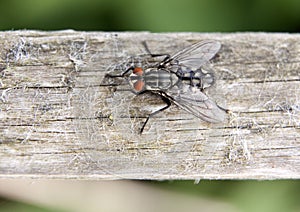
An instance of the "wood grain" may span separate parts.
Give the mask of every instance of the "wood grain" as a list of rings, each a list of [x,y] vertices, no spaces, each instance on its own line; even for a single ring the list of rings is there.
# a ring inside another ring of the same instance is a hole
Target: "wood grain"
[[[235,33],[229,34],[211,33],[166,33],[130,32],[118,33],[96,32],[77,32],[68,30],[53,32],[27,31],[0,32],[0,178],[19,178],[104,179],[243,179],[295,179],[300,177],[300,34]],[[136,95],[131,92],[127,82],[123,81],[120,86],[112,86],[109,80],[103,78],[110,71],[122,71],[134,57],[142,63],[146,52],[141,42],[146,41],[152,53],[174,53],[191,44],[206,39],[219,40],[222,45],[220,52],[208,67],[215,71],[216,84],[204,92],[221,106],[230,110],[226,122],[219,124],[205,123],[173,105],[167,110],[150,119],[142,135],[137,134],[148,114],[164,105],[160,98],[152,94]]]

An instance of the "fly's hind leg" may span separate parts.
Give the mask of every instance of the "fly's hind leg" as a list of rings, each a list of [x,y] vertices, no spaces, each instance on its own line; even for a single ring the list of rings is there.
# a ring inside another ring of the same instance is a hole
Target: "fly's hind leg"
[[[160,96],[162,99],[167,105],[163,107],[158,110],[153,112],[150,114],[149,114],[147,118],[143,124],[143,125],[140,131],[140,134],[142,134],[145,127],[150,118],[151,117],[165,110],[171,106],[171,101],[167,98],[164,96],[160,95]]]
[[[144,47],[147,53],[152,57],[166,57],[161,61],[163,62],[168,61],[170,57],[170,55],[165,53],[161,54],[155,54],[151,53],[151,52],[145,40],[144,42],[143,40],[142,44]]]

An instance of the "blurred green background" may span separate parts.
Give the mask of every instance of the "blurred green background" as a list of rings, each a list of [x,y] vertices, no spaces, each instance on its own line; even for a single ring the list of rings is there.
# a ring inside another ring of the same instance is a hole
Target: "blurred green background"
[[[238,0],[186,0],[182,1],[176,0],[81,0],[0,0],[0,30],[34,29],[43,30],[53,30],[70,29],[90,31],[119,31],[144,30],[154,32],[173,32],[180,31],[203,32],[225,32],[248,31],[289,32],[300,32],[300,0],[250,0],[246,1]],[[197,186],[190,181],[154,182],[140,182],[150,186],[174,192],[184,193],[201,198],[206,197],[216,201],[222,200],[235,206],[241,211],[295,211],[300,211],[300,181],[278,181],[268,182],[246,181],[202,181]],[[4,196],[0,201],[0,211],[55,211],[48,208],[15,201]]]
[[[215,32],[219,31],[223,32],[242,31],[278,31],[299,32],[300,28],[300,0],[250,0],[246,1],[238,0],[162,0],[52,0],[0,0],[0,30],[23,29],[40,29],[45,30],[68,29],[70,28],[78,30],[107,30],[111,31],[132,30],[147,30],[155,32],[178,31],[206,31]]]

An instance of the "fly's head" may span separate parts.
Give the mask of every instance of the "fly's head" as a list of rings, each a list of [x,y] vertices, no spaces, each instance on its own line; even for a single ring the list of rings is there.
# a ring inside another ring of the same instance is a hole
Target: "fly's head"
[[[145,78],[144,80],[145,70],[141,67],[132,67],[131,70],[132,70],[128,77],[129,84],[131,85],[132,89],[133,92],[137,94],[141,93],[146,90],[145,89],[146,85],[145,84]]]

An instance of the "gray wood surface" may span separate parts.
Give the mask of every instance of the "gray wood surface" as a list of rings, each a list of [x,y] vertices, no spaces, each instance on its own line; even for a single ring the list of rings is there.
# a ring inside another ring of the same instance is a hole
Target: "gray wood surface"
[[[14,178],[111,179],[262,179],[300,178],[300,34],[235,33],[229,34],[211,33],[165,33],[131,32],[117,33],[95,32],[77,32],[69,30],[55,32],[21,31],[0,32],[0,178]],[[111,81],[103,78],[106,72],[124,70],[135,55],[141,63],[147,52],[141,42],[146,41],[152,53],[173,53],[196,42],[209,39],[218,40],[223,45],[220,51],[207,67],[215,72],[216,83],[205,91],[208,96],[224,108],[228,108],[230,112],[224,123],[214,124],[203,122],[174,105],[150,119],[142,136],[138,132],[148,114],[165,105],[160,98],[152,94],[134,95],[125,81],[120,86],[111,86]]]

